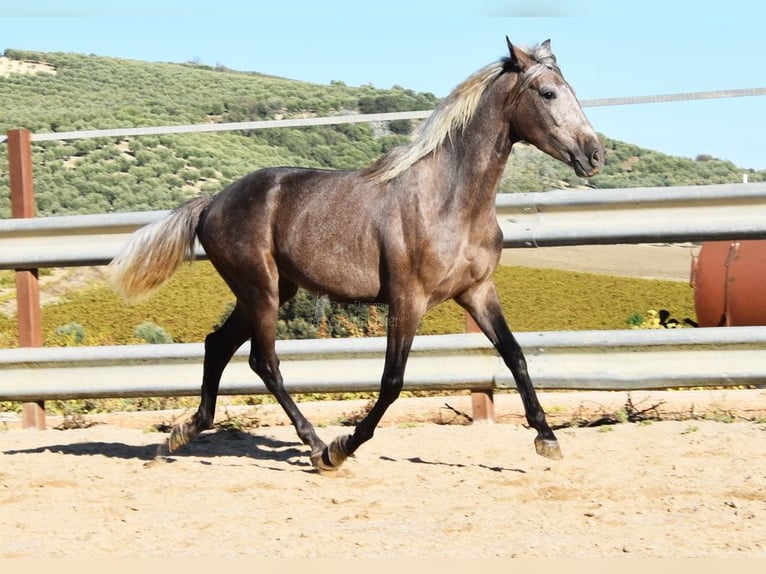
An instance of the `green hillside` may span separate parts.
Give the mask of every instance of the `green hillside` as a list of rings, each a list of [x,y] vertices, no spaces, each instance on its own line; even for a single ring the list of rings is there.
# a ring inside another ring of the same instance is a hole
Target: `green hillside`
[[[398,87],[379,89],[371,86],[349,87],[340,82],[321,85],[194,64],[151,63],[68,53],[42,53],[7,49],[8,72],[0,76],[0,133],[22,126],[38,133],[160,125],[176,125],[430,109],[438,102],[435,96]],[[275,165],[298,165],[345,169],[365,166],[392,146],[405,142],[413,127],[408,120],[379,125],[359,124],[305,128],[82,140],[35,143],[33,155],[38,215],[167,209],[196,194],[217,192],[231,181],[255,169]],[[566,186],[614,187],[719,183],[739,181],[746,170],[751,182],[766,180],[766,172],[740,169],[730,162],[699,155],[697,160],[671,157],[603,137],[610,154],[603,174],[586,181],[576,177],[569,168],[526,146],[516,146],[501,186],[502,192],[537,191]],[[0,146],[0,189],[8,190],[6,146]],[[8,192],[0,192],[0,217],[10,216]],[[473,70],[456,71],[455,84]]]
[[[194,65],[148,63],[71,54],[6,51],[6,56],[18,60],[49,63],[51,72],[12,74],[0,79],[0,130],[24,126],[35,133],[140,126],[200,124],[366,112],[432,109],[437,100],[430,94],[418,94],[404,89],[378,90],[371,87],[349,88],[339,83],[321,86],[255,74]],[[261,166],[284,165],[348,168],[364,165],[404,139],[411,126],[401,121],[376,135],[374,127],[366,124],[279,130],[125,138],[104,138],[66,142],[42,142],[33,146],[34,173],[38,211],[41,215],[158,209],[170,207],[193,195],[218,191],[231,181]],[[5,193],[0,199],[0,216],[8,217],[8,201]],[[7,173],[0,174],[0,187],[8,188]],[[6,162],[3,145],[0,166]]]

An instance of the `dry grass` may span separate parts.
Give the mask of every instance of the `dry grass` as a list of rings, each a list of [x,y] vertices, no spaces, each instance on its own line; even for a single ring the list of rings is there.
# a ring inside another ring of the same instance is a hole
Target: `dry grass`
[[[508,266],[500,266],[495,277],[508,321],[515,331],[610,329],[630,328],[629,319],[650,309],[667,309],[679,320],[694,316],[693,291],[687,284],[669,281],[614,277],[587,273]],[[95,277],[85,286],[79,284],[71,291],[55,285],[57,302],[43,306],[43,337],[45,346],[71,345],[72,341],[55,333],[58,327],[75,322],[83,327],[85,334],[84,345],[137,343],[134,332],[137,325],[149,321],[163,328],[178,342],[200,342],[220,319],[233,297],[227,287],[208,262],[197,262],[192,265],[184,265],[166,287],[150,300],[134,306],[125,305],[101,278]],[[464,312],[453,302],[447,302],[428,312],[421,325],[420,334],[437,334],[465,332]],[[0,314],[0,346],[8,347],[16,344],[15,318]]]

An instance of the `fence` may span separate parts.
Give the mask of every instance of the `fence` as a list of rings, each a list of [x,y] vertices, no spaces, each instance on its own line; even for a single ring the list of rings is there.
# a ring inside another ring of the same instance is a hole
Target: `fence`
[[[30,147],[33,140],[147,134],[144,130],[104,130],[82,133],[33,135],[26,130],[11,130],[8,135],[13,220],[0,220],[0,269],[16,269],[20,349],[0,350],[0,399],[24,401],[24,426],[44,427],[43,400],[86,397],[167,396],[197,393],[203,351],[201,345],[42,349],[37,271],[39,267],[100,265],[110,261],[131,231],[162,216],[164,212],[35,218]],[[766,183],[696,187],[561,191],[497,196],[497,212],[506,247],[766,238]],[[766,333],[762,328],[635,332],[521,333],[518,340],[526,349],[533,379],[537,387],[622,389],[712,385],[761,384],[766,376],[759,363]],[[307,392],[377,390],[385,340],[372,339],[363,341],[285,341],[278,344],[288,389]],[[491,401],[491,390],[511,386],[510,377],[483,336],[418,337],[407,371],[407,388],[470,389]],[[246,349],[240,350],[223,376],[221,392],[227,394],[266,392],[247,367]],[[374,118],[358,116],[313,119],[323,124],[396,119],[394,114],[379,114]],[[476,400],[476,409],[491,413],[491,404]],[[252,121],[227,129],[257,129]],[[173,126],[160,133],[192,132]],[[206,126],[205,131],[220,130],[221,126]],[[429,113],[417,112],[412,117],[424,117]]]
[[[537,388],[569,390],[627,390],[709,386],[759,385],[766,382],[766,363],[763,359],[766,329],[759,327],[695,329],[553,332],[518,332],[517,339],[524,349],[532,379]],[[80,398],[186,396],[199,394],[204,345],[188,344],[16,349],[0,350],[0,400],[29,401]],[[282,340],[277,342],[286,389],[296,393],[353,392],[377,391],[383,367],[386,339],[380,337],[357,339]],[[472,390],[478,394],[515,387],[511,375],[487,339],[478,333],[416,337],[407,366],[406,390]],[[222,379],[221,394],[264,394],[268,391],[248,366],[248,343],[235,354]]]
[[[536,247],[580,244],[702,241],[716,239],[766,239],[766,183],[663,188],[641,188],[598,190],[559,190],[542,193],[500,194],[496,200],[498,221],[503,231],[505,247]],[[106,264],[112,259],[133,231],[166,215],[168,211],[122,213],[0,220],[0,269],[25,269]],[[198,249],[197,256],[205,258],[204,250]]]

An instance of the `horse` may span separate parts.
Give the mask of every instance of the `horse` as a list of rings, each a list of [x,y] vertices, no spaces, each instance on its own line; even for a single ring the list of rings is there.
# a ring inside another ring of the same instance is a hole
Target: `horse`
[[[295,167],[271,167],[250,172],[215,195],[192,198],[163,218],[134,232],[108,268],[114,288],[128,303],[146,298],[168,280],[184,260],[193,258],[196,240],[237,299],[233,311],[221,326],[206,336],[200,403],[192,418],[173,427],[165,447],[171,453],[213,426],[221,374],[236,350],[250,338],[249,365],[281,405],[303,443],[310,448],[310,462],[317,471],[335,471],[371,437],[384,414],[402,391],[407,358],[422,316],[432,307],[452,298],[465,309],[495,347],[514,377],[529,426],[537,432],[533,445],[540,456],[562,459],[561,449],[535,393],[522,350],[506,322],[492,276],[501,256],[503,237],[496,218],[495,195],[513,144],[524,141],[570,166],[579,177],[592,177],[604,167],[605,151],[569,84],[565,81],[548,40],[529,49],[516,46],[506,37],[509,54],[472,74],[439,103],[411,141],[393,149],[362,170],[342,171]],[[329,445],[322,441],[285,388],[275,348],[277,309],[296,294],[299,287],[342,303],[387,304],[389,311],[384,365],[377,401],[350,434],[338,435]]]

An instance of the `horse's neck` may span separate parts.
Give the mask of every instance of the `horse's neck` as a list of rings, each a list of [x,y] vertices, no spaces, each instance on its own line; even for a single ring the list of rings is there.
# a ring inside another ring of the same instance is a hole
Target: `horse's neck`
[[[494,214],[495,206],[495,194],[506,165],[511,150],[510,129],[499,106],[495,106],[489,101],[482,104],[461,134],[454,135],[452,141],[447,141],[435,155],[434,159],[442,179],[437,185],[434,192],[444,194],[446,199],[462,214],[475,218],[482,213]]]

